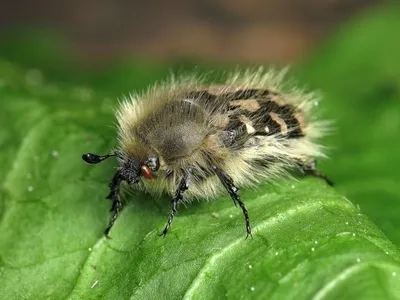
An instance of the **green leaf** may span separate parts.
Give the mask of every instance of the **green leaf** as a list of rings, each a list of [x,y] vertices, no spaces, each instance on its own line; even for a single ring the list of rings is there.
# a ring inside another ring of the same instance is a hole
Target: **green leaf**
[[[7,299],[29,299],[64,298],[77,299],[210,298],[237,298],[249,296],[261,298],[309,298],[313,296],[324,298],[339,295],[367,294],[399,296],[398,292],[400,273],[398,249],[387,240],[381,232],[346,199],[319,180],[307,179],[264,186],[257,190],[244,190],[242,194],[249,209],[254,228],[254,238],[246,241],[242,215],[227,196],[209,203],[194,203],[186,209],[182,208],[169,235],[164,240],[157,235],[164,225],[169,208],[168,198],[156,200],[137,192],[130,198],[112,232],[113,240],[106,240],[102,233],[107,223],[109,203],[104,199],[114,163],[110,161],[96,167],[84,165],[79,156],[86,151],[105,152],[115,144],[115,133],[109,126],[113,121],[112,108],[117,102],[105,99],[91,90],[82,93],[81,87],[61,90],[56,86],[32,80],[31,76],[37,76],[7,63],[1,63],[1,143],[2,179],[1,202],[2,211],[0,248],[1,282],[0,293]],[[359,281],[370,284],[353,284]]]
[[[328,117],[335,121],[335,130],[326,143],[331,146],[330,153],[333,161],[320,164],[337,181],[337,189],[361,207],[362,211],[368,215],[385,233],[395,244],[400,245],[400,190],[398,186],[400,179],[399,164],[400,134],[400,60],[398,59],[400,51],[400,39],[396,38],[400,29],[400,4],[394,3],[377,11],[371,11],[341,29],[335,38],[331,40],[299,70],[299,74],[310,87],[321,90],[324,95],[323,107]]]
[[[157,236],[165,224],[169,210],[169,198],[155,199],[136,191],[128,199],[108,241],[102,233],[108,222],[110,203],[103,198],[108,192],[107,185],[116,164],[110,160],[98,166],[86,166],[80,159],[81,154],[89,151],[105,153],[116,144],[112,112],[118,103],[111,95],[127,91],[131,79],[135,88],[140,88],[167,73],[166,68],[137,65],[132,71],[110,70],[101,75],[74,78],[58,77],[67,84],[59,84],[55,75],[33,69],[20,68],[16,64],[0,61],[0,183],[0,295],[5,299],[211,299],[235,298],[278,299],[400,299],[400,251],[343,193],[360,203],[362,211],[369,206],[368,215],[387,217],[398,228],[395,217],[397,211],[398,189],[391,180],[399,175],[387,166],[398,161],[394,145],[395,129],[391,112],[399,111],[396,69],[383,68],[378,61],[371,70],[383,79],[359,71],[364,62],[360,57],[353,85],[342,79],[350,71],[344,67],[356,58],[359,51],[340,61],[354,46],[348,45],[355,39],[344,34],[303,69],[304,79],[323,89],[327,96],[322,104],[330,118],[338,120],[340,138],[333,136],[327,143],[335,146],[334,161],[323,163],[322,168],[338,182],[339,192],[314,178],[302,178],[297,181],[283,181],[253,189],[242,190],[242,196],[249,210],[255,238],[246,240],[243,216],[227,196],[210,202],[193,203],[181,208],[166,239]],[[380,37],[389,22],[391,28],[400,28],[400,24],[390,11],[375,19],[365,31],[365,36]],[[369,143],[366,135],[358,136],[362,130],[372,133],[377,142]],[[392,82],[389,89],[377,89],[379,83]],[[329,63],[334,46],[340,54]],[[365,98],[375,102],[373,107],[364,104]],[[357,32],[356,37],[363,41],[368,38]],[[375,101],[385,94],[386,103]],[[393,238],[396,231],[386,227]],[[385,201],[391,206],[384,208]]]

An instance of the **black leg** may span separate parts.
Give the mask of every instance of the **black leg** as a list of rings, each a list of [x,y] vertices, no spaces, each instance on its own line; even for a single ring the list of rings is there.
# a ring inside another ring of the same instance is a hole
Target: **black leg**
[[[239,190],[234,184],[232,178],[226,173],[222,171],[215,167],[214,169],[217,175],[224,186],[230,195],[235,205],[238,204],[242,210],[245,219],[246,231],[247,232],[246,239],[250,236],[252,236],[251,229],[251,227],[249,217],[247,209],[245,205],[240,198],[239,193],[238,195]]]
[[[107,238],[109,238],[108,234],[111,229],[113,226],[118,216],[119,212],[122,207],[122,204],[120,194],[120,184],[122,181],[122,177],[119,171],[114,175],[109,185],[110,189],[110,193],[109,194],[106,198],[111,200],[112,202],[111,210],[109,211],[113,212],[113,214],[110,221],[108,226],[105,230],[104,232]]]
[[[171,211],[166,225],[163,231],[160,235],[165,237],[170,227],[175,215],[178,211],[178,206],[179,202],[183,200],[183,196],[184,192],[188,189],[189,173],[188,173],[182,178],[174,197],[173,198],[171,202]]]
[[[309,163],[300,163],[299,165],[301,170],[305,175],[309,175],[323,179],[328,185],[333,186],[333,181],[326,175],[322,173],[321,173],[317,170],[316,169],[316,160],[313,160]]]

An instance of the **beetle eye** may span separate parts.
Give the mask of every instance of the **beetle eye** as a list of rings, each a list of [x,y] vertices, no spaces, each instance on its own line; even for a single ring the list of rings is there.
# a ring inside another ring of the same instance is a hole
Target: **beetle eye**
[[[147,165],[143,165],[141,168],[141,175],[146,178],[148,179],[152,179],[153,177],[153,175],[150,169]]]
[[[156,171],[158,170],[160,166],[159,165],[159,159],[156,157],[152,157],[148,159],[145,164],[151,169],[151,170]]]

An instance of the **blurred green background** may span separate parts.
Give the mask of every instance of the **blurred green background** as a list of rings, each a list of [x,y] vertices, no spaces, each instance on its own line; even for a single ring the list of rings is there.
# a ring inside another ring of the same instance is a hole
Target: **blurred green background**
[[[331,159],[319,163],[320,168],[334,179],[337,191],[360,209],[396,246],[400,246],[400,170],[400,7],[397,2],[369,1],[212,1],[112,1],[68,1],[60,2],[20,0],[1,4],[0,13],[0,111],[1,124],[0,145],[3,167],[0,209],[4,228],[10,229],[6,224],[7,198],[14,193],[6,188],[8,170],[15,168],[14,155],[26,137],[24,133],[32,124],[41,122],[42,110],[49,112],[60,108],[78,124],[94,119],[103,119],[93,122],[93,129],[113,125],[114,120],[110,112],[115,108],[116,100],[132,91],[140,90],[173,72],[192,70],[203,72],[216,69],[222,71],[236,66],[273,65],[292,65],[290,74],[309,89],[317,89],[324,95],[320,105],[324,117],[335,121],[333,135],[323,139]],[[112,128],[100,131],[97,143],[112,146],[115,141]],[[106,186],[105,170],[96,172],[94,176]],[[74,132],[72,127],[64,129],[66,136]],[[60,148],[64,144],[55,137],[51,137]],[[7,244],[0,239],[0,249]]]

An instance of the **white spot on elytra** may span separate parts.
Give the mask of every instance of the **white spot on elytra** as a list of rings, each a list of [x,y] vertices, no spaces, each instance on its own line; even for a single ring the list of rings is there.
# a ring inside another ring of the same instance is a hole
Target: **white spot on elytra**
[[[386,252],[387,256],[389,253],[387,250]]]
[[[360,260],[362,259],[358,258],[356,259],[357,263],[360,263],[362,261]]]
[[[275,256],[278,256],[279,253],[277,252],[275,252]]]
[[[313,242],[316,244],[318,244],[318,241]]]
[[[249,289],[252,291],[256,290],[255,289],[253,286]]]
[[[355,233],[352,234],[355,238],[356,234]]]
[[[32,192],[34,190],[33,186],[28,186],[27,190],[30,192]]]
[[[295,187],[296,186],[292,185],[291,188],[294,189]]]
[[[396,276],[398,274],[396,272],[392,272],[392,276]]]
[[[346,225],[349,225],[349,222],[345,222]]]
[[[249,125],[250,124],[245,124],[246,128],[248,134],[252,134],[252,133],[256,132],[256,131],[253,126]]]
[[[92,284],[91,288],[94,288],[99,282],[99,280],[97,280]]]
[[[248,268],[251,269],[252,267],[252,265],[249,265]]]
[[[311,251],[313,251],[314,253],[315,249],[314,246],[312,249],[311,247]]]
[[[88,248],[88,251],[92,251],[92,248]]]
[[[229,215],[230,218],[234,218],[233,217],[232,213],[231,215]]]

